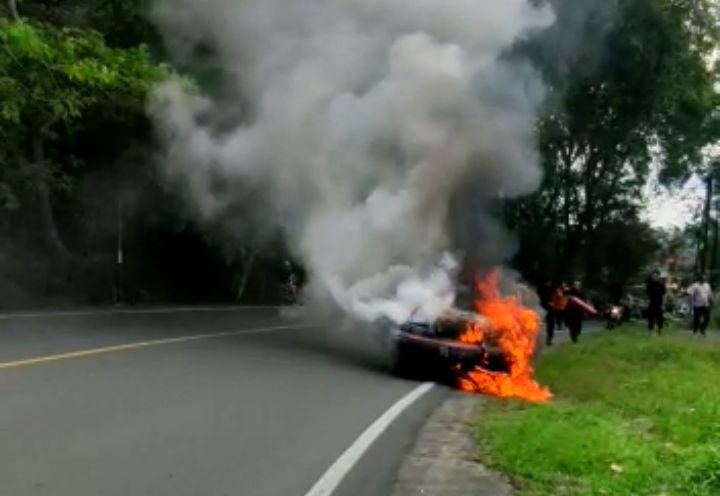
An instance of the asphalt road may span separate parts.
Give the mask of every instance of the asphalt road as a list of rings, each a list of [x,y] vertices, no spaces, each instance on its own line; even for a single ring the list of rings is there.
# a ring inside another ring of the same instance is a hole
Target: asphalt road
[[[300,322],[281,317],[273,309],[219,310],[0,317],[0,494],[11,496],[141,496],[304,496],[322,475],[374,420],[419,384],[389,377],[382,368],[380,357],[356,340],[330,338],[338,334],[316,326],[292,327]],[[447,392],[435,387],[401,415],[358,462],[333,495],[346,496],[389,494],[401,458],[423,420]]]

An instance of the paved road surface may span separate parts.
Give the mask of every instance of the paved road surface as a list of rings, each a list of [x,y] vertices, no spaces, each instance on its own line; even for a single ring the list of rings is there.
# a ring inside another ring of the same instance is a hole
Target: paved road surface
[[[317,327],[288,328],[298,322],[280,318],[276,309],[197,311],[138,313],[112,313],[14,318],[0,317],[0,494],[11,496],[231,496],[303,496],[353,441],[378,417],[418,384],[390,378],[380,367],[380,359],[360,345],[336,343]],[[446,393],[435,387],[396,421],[354,468],[334,495],[387,495],[401,457],[423,419]],[[174,338],[237,331],[223,337],[183,340]],[[122,345],[156,340],[164,342],[127,349]],[[103,352],[80,356],[76,351],[101,348]]]

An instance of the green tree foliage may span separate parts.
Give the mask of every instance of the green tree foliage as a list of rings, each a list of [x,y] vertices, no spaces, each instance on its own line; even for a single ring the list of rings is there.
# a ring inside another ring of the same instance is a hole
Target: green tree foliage
[[[23,19],[10,14],[9,3],[0,3],[0,134],[0,260],[14,260],[13,264],[0,262],[0,306],[13,301],[12,293],[29,293],[31,303],[52,294],[71,297],[89,295],[91,302],[107,302],[114,295],[123,301],[156,300],[273,299],[286,251],[277,234],[264,232],[244,214],[258,205],[238,205],[233,219],[223,220],[223,231],[231,231],[235,237],[220,236],[217,226],[200,225],[182,202],[178,192],[168,188],[153,160],[153,131],[145,110],[147,94],[158,80],[168,77],[169,69],[153,62],[162,51],[156,33],[147,16],[148,0],[23,0],[19,5]],[[122,267],[117,263],[120,243],[125,251]],[[46,273],[55,275],[54,281],[44,281]]]
[[[154,47],[158,44],[158,35],[147,15],[151,2],[147,0],[22,0],[22,10],[25,16],[36,20],[58,25],[93,29],[102,33],[107,44],[114,47],[128,48],[137,46],[141,44],[148,44]]]
[[[286,250],[276,232],[267,232],[243,212],[260,208],[262,198],[245,197],[223,222],[222,232],[233,231],[235,238],[219,237],[214,225],[199,227],[178,197],[165,187],[152,163],[152,129],[145,112],[146,97],[155,82],[170,73],[155,61],[163,55],[160,39],[147,16],[150,0],[3,0],[0,4],[0,297],[4,303],[3,281],[9,280],[1,260],[13,260],[26,274],[38,258],[48,257],[58,270],[37,272],[67,274],[68,260],[98,257],[100,269],[92,276],[105,288],[114,266],[115,231],[124,222],[129,259],[141,261],[126,270],[127,285],[171,298],[175,288],[183,288],[185,300],[214,291],[218,298],[269,298],[274,292],[267,278],[281,273]],[[713,65],[712,55],[720,40],[720,6],[716,0],[531,0],[553,3],[559,22],[517,44],[515,52],[533,61],[547,82],[549,98],[537,131],[546,177],[539,193],[506,206],[506,218],[520,239],[516,265],[529,280],[538,283],[548,277],[577,277],[608,294],[617,292],[651,261],[658,247],[658,235],[641,220],[642,192],[652,169],[659,168],[663,184],[675,185],[694,172],[704,172],[717,150],[709,146],[720,138],[719,62]],[[190,69],[199,82],[219,91],[211,47],[200,47]],[[17,262],[25,254],[33,254],[26,263]]]
[[[72,151],[68,144],[95,130],[93,126],[102,125],[104,132],[119,131],[114,140],[105,134],[106,159],[126,144],[138,122],[145,119],[145,104],[148,92],[157,81],[169,75],[166,68],[151,61],[148,51],[142,46],[124,49],[109,47],[98,32],[86,29],[62,27],[40,22],[0,19],[0,137],[2,141],[0,176],[0,200],[5,209],[23,207],[36,210],[45,249],[53,264],[52,273],[61,279],[66,277],[71,257],[57,224],[55,209],[59,196],[71,192],[77,178],[83,174],[83,156]]]
[[[3,76],[0,97],[0,114],[4,132],[17,136],[15,142],[21,146],[28,140],[24,134],[40,135],[43,140],[57,136],[59,126],[70,130],[98,108],[117,111],[119,117],[143,113],[147,93],[154,83],[168,74],[165,69],[152,63],[144,47],[120,50],[109,48],[100,34],[95,31],[56,27],[44,24],[9,23],[0,21],[0,41],[3,47],[0,62]]]

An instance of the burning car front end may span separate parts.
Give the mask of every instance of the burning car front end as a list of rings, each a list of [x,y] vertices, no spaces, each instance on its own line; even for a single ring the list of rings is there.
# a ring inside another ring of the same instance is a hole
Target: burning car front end
[[[500,373],[509,373],[509,364],[507,358],[498,345],[488,338],[477,342],[463,341],[462,336],[472,324],[486,325],[482,317],[471,312],[455,311],[442,317],[433,323],[417,322],[407,322],[391,328],[390,347],[391,365],[393,372],[399,375],[407,375],[419,372],[439,371],[453,371],[461,374],[478,368]]]
[[[392,371],[403,376],[424,376],[450,380],[457,388],[469,393],[479,393],[506,398],[517,398],[533,402],[546,402],[553,396],[550,391],[536,382],[533,377],[534,365],[539,353],[540,342],[537,338],[540,330],[540,320],[537,312],[525,306],[521,297],[514,294],[503,296],[499,290],[499,271],[494,271],[476,282],[476,298],[473,305],[474,311],[452,309],[429,321],[411,319],[402,323],[384,322],[385,335]]]

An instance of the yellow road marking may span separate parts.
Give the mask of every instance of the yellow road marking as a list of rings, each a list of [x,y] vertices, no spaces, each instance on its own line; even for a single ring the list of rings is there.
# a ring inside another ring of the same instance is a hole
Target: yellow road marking
[[[203,334],[164,339],[145,341],[91,349],[81,350],[65,353],[31,358],[5,362],[0,362],[0,369],[5,369],[21,367],[47,363],[104,354],[138,349],[163,345],[203,340],[214,339],[242,335],[246,335],[308,327],[308,325],[288,325],[284,326],[279,326],[249,329],[207,334]]]
[[[48,311],[44,312],[14,313],[0,314],[0,320],[36,319],[41,318],[96,316],[132,314],[142,315],[153,314],[186,313],[231,312],[238,312],[282,308],[275,306],[268,306],[257,305],[253,306],[182,307],[152,308],[141,309],[139,308],[129,308],[93,310]]]

